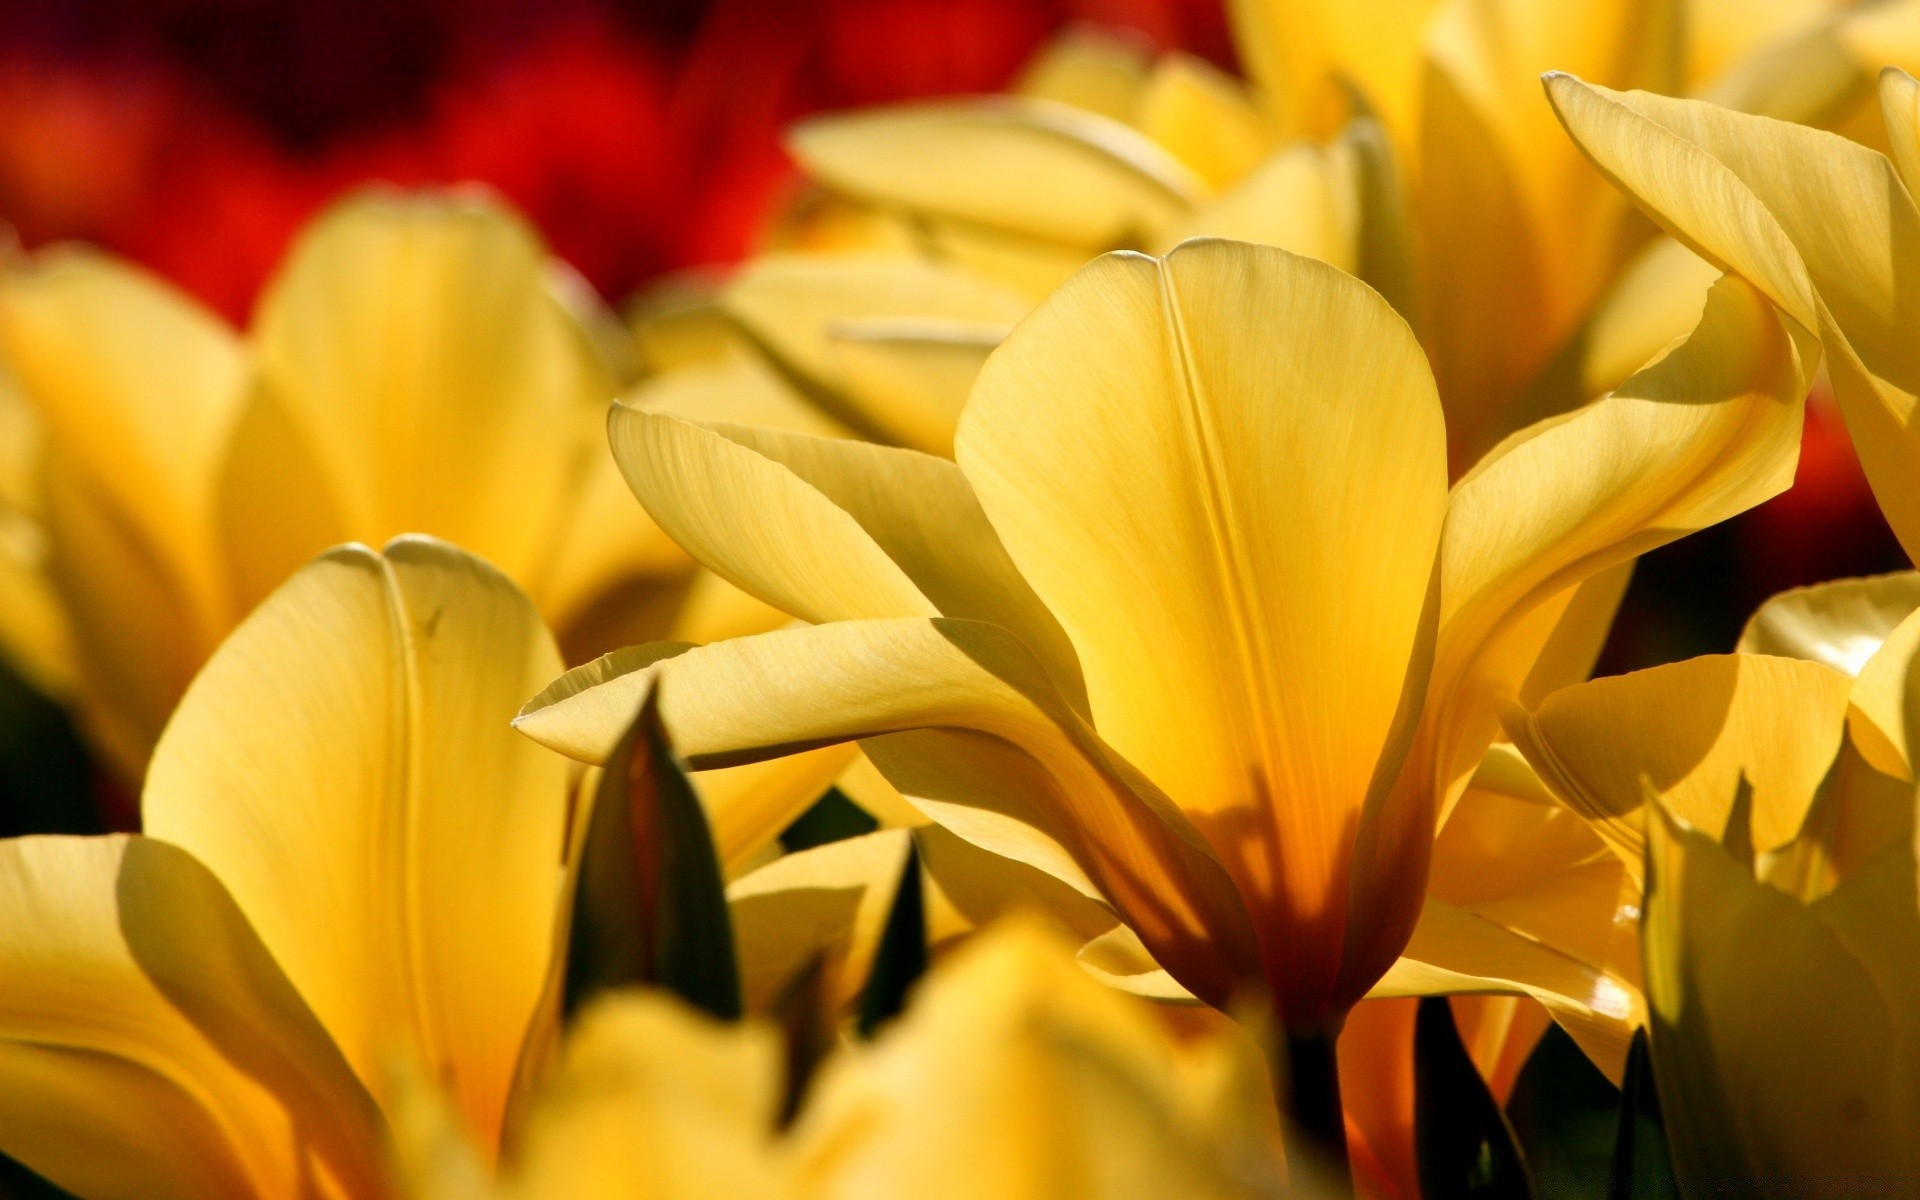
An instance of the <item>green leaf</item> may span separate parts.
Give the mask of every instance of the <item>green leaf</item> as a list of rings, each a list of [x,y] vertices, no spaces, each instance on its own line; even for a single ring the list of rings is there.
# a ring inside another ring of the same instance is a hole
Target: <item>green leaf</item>
[[[1445,1197],[1532,1198],[1533,1188],[1512,1130],[1461,1042],[1448,1000],[1442,996],[1421,999],[1415,1029],[1415,1140],[1417,1164],[1423,1196]]]
[[[581,862],[570,945],[565,1003],[568,1014],[599,990],[626,985],[647,985],[671,990],[689,1003],[723,1020],[738,1019],[742,1012],[741,992],[723,876],[705,814],[660,725],[656,695],[650,691],[635,719],[607,761],[594,801]]]
[[[855,803],[836,787],[829,790],[778,836],[781,846],[788,854],[874,832],[880,827],[878,821]]]
[[[872,968],[861,997],[857,1026],[860,1036],[869,1038],[904,1009],[909,991],[928,966],[926,930],[918,845],[910,845]]]
[[[1549,1027],[1519,1073],[1505,1110],[1526,1160],[1539,1200],[1588,1200],[1602,1193],[1610,1173],[1622,1094],[1557,1024]]]
[[[1608,1200],[1677,1200],[1679,1195],[1654,1082],[1647,1032],[1644,1028],[1635,1032],[1625,1072],[1608,1194]]]

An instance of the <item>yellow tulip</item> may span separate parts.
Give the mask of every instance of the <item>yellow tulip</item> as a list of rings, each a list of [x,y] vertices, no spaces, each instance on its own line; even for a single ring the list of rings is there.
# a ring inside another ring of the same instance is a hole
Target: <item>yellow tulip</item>
[[[70,627],[72,660],[30,671],[40,681],[67,679],[96,742],[126,781],[137,784],[158,733],[189,679],[237,621],[302,563],[327,546],[354,538],[375,543],[407,531],[430,531],[475,549],[529,590],[578,660],[667,624],[690,571],[682,556],[633,510],[600,445],[599,412],[617,390],[586,329],[552,294],[553,270],[535,234],[516,216],[478,194],[411,196],[371,191],[331,208],[300,236],[244,336],[142,270],[83,249],[56,249],[8,266],[0,283],[0,354],[44,433],[44,493],[31,508],[5,508],[10,549],[15,525],[40,541],[41,593],[8,586],[0,608],[10,654],[44,665],[51,628]]]
[[[1428,350],[1448,417],[1451,469],[1458,476],[1509,431],[1608,392],[1691,328],[1717,272],[1684,247],[1649,231],[1567,140],[1536,89],[1542,70],[1574,71],[1615,86],[1699,90],[1725,103],[1799,120],[1850,121],[1881,62],[1913,62],[1889,30],[1920,23],[1911,1],[1852,11],[1813,0],[1684,4],[1666,0],[1234,0],[1228,6],[1246,82],[1176,52],[1154,60],[1126,40],[1077,30],[1045,50],[1004,97],[918,103],[810,118],[792,131],[789,149],[818,189],[775,223],[767,253],[731,283],[704,282],[700,301],[683,285],[641,307],[637,330],[658,368],[720,354],[745,390],[787,386],[791,401],[816,404],[864,437],[946,455],[968,383],[1011,319],[1003,310],[1036,302],[1097,253],[1120,247],[1162,253],[1190,236],[1216,236],[1279,246],[1359,274],[1410,319]],[[999,285],[1005,295],[976,295],[962,311],[916,298],[938,280],[942,297]],[[809,349],[767,334],[770,323],[805,335]],[[876,307],[874,278],[892,279],[887,299]]]
[[[1741,510],[1786,486],[1796,457],[1805,365],[1764,298],[1734,279],[1716,286],[1694,335],[1607,399],[1512,439],[1448,493],[1441,413],[1429,371],[1406,323],[1370,289],[1320,263],[1275,249],[1202,240],[1158,260],[1119,254],[1096,261],[1022,323],[987,363],[962,421],[957,464],[913,452],[614,410],[612,441],[630,483],[659,524],[716,573],[815,626],[581,669],[526,708],[518,727],[541,742],[589,762],[603,756],[638,691],[660,680],[663,718],[693,765],[726,765],[853,738],[920,811],[966,840],[1049,873],[1110,905],[1175,981],[1216,1006],[1247,984],[1270,989],[1291,1036],[1329,1036],[1415,937],[1436,823],[1462,794],[1498,730],[1497,701],[1536,694],[1585,674],[1632,554]],[[1477,939],[1516,937],[1485,920],[1434,931],[1434,953],[1479,954]]]
[[[390,1053],[412,1053],[441,1084],[491,1157],[524,1061],[551,1037],[557,1006],[556,948],[571,853],[568,825],[574,768],[512,733],[506,722],[523,697],[561,666],[553,640],[524,594],[501,573],[443,542],[407,536],[378,553],[355,545],[332,550],[297,573],[231,634],[192,683],[156,748],[143,799],[144,836],[30,837],[0,843],[0,1141],[0,1149],[81,1197],[383,1197],[388,1124],[397,1103],[381,1065]]]
[[[1845,1195],[1909,1188],[1916,1174],[1913,1133],[1920,1125],[1920,1062],[1911,1055],[1913,1002],[1920,996],[1920,909],[1915,903],[1913,786],[1876,771],[1846,734],[1852,678],[1818,659],[1742,654],[1696,659],[1566,688],[1510,724],[1518,743],[1569,807],[1589,817],[1646,884],[1642,944],[1656,1079],[1680,1177],[1703,1186],[1745,1186],[1758,1179],[1787,1195]],[[1848,644],[1885,624],[1894,580],[1911,596],[1910,576],[1825,586],[1771,601],[1748,631],[1755,640],[1794,629],[1804,650]]]
[[[1087,979],[1055,935],[1021,921],[991,930],[929,973],[903,1017],[867,1046],[844,1048],[823,1066],[788,1132],[774,1133],[780,1086],[778,1043],[766,1027],[720,1027],[652,994],[611,994],[581,1014],[550,1080],[534,1093],[515,1149],[492,1182],[447,1110],[415,1072],[397,1133],[404,1194],[421,1200],[746,1196],[814,1200],[895,1197],[1249,1198],[1285,1195],[1272,1105],[1259,1056],[1246,1038],[1226,1033],[1183,1046],[1142,1006]]]

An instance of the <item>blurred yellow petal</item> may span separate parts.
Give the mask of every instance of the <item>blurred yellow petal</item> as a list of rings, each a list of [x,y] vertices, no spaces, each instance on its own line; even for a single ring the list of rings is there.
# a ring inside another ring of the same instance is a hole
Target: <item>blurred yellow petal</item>
[[[1782,37],[1824,17],[1835,5],[1829,0],[1692,0],[1684,9],[1685,31],[1686,79],[1696,87],[1716,80],[1721,74]]]
[[[1239,83],[1202,59],[1178,52],[1166,55],[1156,66],[1130,118],[1137,128],[1176,156],[1204,180],[1215,192],[1238,181],[1264,154],[1267,142],[1260,115]]]
[[[1882,74],[1880,82],[1880,98],[1894,162],[1910,193],[1920,193],[1920,83],[1904,71],[1889,66]],[[1920,20],[1914,20],[1915,29],[1920,30]]]
[[[958,458],[1016,563],[1074,640],[1099,733],[1190,814],[1257,910],[1275,975],[1302,989],[1302,1012],[1337,971],[1346,904],[1348,854],[1371,793],[1395,771],[1391,734],[1415,656],[1444,504],[1443,429],[1429,374],[1406,324],[1374,293],[1325,265],[1270,248],[1195,241],[1160,261],[1120,255],[1098,260],[1025,322],[987,364],[962,423]]]
[[[1737,652],[1799,658],[1821,663],[1855,677],[1893,631],[1920,605],[1920,572],[1904,571],[1874,577],[1836,580],[1781,592],[1765,601],[1747,621],[1736,647]]]
[[[739,875],[765,851],[772,842],[822,796],[857,754],[857,747],[843,743],[772,760],[695,773],[692,779],[709,821],[717,855],[728,878]]]
[[[0,659],[40,693],[63,702],[70,701],[79,684],[72,626],[48,572],[46,532],[32,519],[0,502]]]
[[[657,523],[696,559],[745,591],[803,620],[822,621],[935,614],[939,611],[852,516],[786,467],[712,430],[674,418],[615,405],[608,418],[613,454],[635,495]]]
[[[1195,1198],[1270,1194],[1280,1185],[1273,1140],[1262,1139],[1260,1101],[1236,1094],[1237,1105],[1211,1104],[1218,1080],[1177,1049],[1147,1009],[1089,979],[1056,936],[1016,923],[976,939],[925,980],[907,1013],[868,1050],[830,1063],[818,1080],[793,1135],[797,1168],[815,1196],[838,1198],[896,1196],[907,1190],[928,1200],[989,1195],[1009,1198],[1143,1196]]]
[[[1643,778],[1669,809],[1714,835],[1726,825],[1737,786],[1743,778],[1752,789],[1751,837],[1756,851],[1775,850],[1796,836],[1840,743],[1852,680],[1820,662],[1752,655],[1723,655],[1698,658],[1577,685],[1549,696],[1534,713],[1508,726],[1517,744],[1555,793],[1592,822],[1635,870],[1644,843]]]
[[[551,639],[523,595],[497,571],[444,543],[414,536],[390,543],[383,555],[352,546],[330,552],[294,577],[231,636],[191,686],[156,752],[142,804],[145,829],[192,852],[219,878],[359,1073],[378,1092],[380,1055],[396,1043],[411,1043],[452,1091],[466,1119],[489,1148],[498,1137],[503,1105],[548,967],[560,887],[568,793],[568,765],[515,735],[507,724],[519,703],[561,668]]]
[[[751,262],[729,285],[722,300],[726,311],[811,398],[839,421],[872,438],[926,437],[927,413],[889,403],[898,397],[872,378],[875,366],[861,352],[875,322],[909,322],[961,346],[985,341],[990,348],[1027,309],[1027,302],[1009,288],[971,272],[916,259],[857,256],[769,255]],[[708,419],[739,419],[723,413],[710,413]]]
[[[1004,327],[921,318],[852,320],[840,323],[830,338],[847,399],[876,429],[881,441],[946,457],[952,456],[954,430],[980,366],[1005,335]]]
[[[1726,279],[1711,292],[1700,323],[1686,342],[1603,399],[1573,413],[1543,421],[1508,439],[1453,488],[1443,552],[1442,619],[1427,723],[1443,798],[1471,773],[1497,728],[1496,704],[1519,694],[1581,583],[1639,553],[1746,510],[1790,485],[1798,454],[1805,386],[1795,347],[1766,300],[1737,279]]]
[[[0,1149],[72,1192],[98,1198],[177,1198],[306,1195],[346,1198],[379,1194],[383,1133],[377,1111],[347,1064],[217,880],[187,853],[157,840],[116,836],[97,838],[23,838],[0,843],[0,1069]]]
[[[1861,1187],[1901,1186],[1920,1172],[1911,1130],[1920,1119],[1920,1064],[1913,1056],[1914,1014],[1920,1006],[1920,917],[1915,911],[1912,849],[1896,845],[1819,903],[1804,904],[1763,883],[1710,838],[1662,815],[1650,829],[1646,924],[1647,983],[1655,1073],[1677,1172],[1690,1176],[1776,1180],[1796,1196],[1856,1195]]]
[[[331,502],[349,535],[372,543],[415,529],[458,542],[534,588],[579,463],[578,413],[611,400],[615,389],[587,338],[546,288],[546,255],[532,229],[500,205],[479,196],[456,194],[416,197],[374,190],[338,204],[305,230],[261,300],[253,332],[261,385],[310,450],[312,485],[327,484],[324,495],[250,492],[255,509],[241,527],[230,526],[229,554],[236,563],[262,553],[289,567],[328,544],[289,545],[282,527],[311,502]],[[272,439],[253,452],[269,453],[285,442]]]
[[[247,383],[243,349],[235,333],[189,297],[135,267],[83,250],[58,250],[9,268],[0,284],[0,341],[9,369],[41,418],[49,447],[99,495],[95,504],[126,529],[120,537],[179,575],[177,586],[204,622],[216,619],[221,602],[208,526],[217,466]]]
[[[1268,159],[1228,191],[1170,226],[1157,248],[1165,251],[1192,237],[1219,237],[1273,246],[1317,259],[1352,273],[1358,268],[1358,229],[1352,185],[1333,152],[1308,142],[1290,146]]]
[[[1350,114],[1346,87],[1357,91],[1362,102],[1381,114],[1398,138],[1408,138],[1416,120],[1419,65],[1430,18],[1441,0],[1236,0],[1228,6],[1236,47],[1250,77],[1260,86],[1274,132],[1286,138],[1330,136]]]
[[[1052,40],[1026,66],[1010,90],[1019,95],[1058,102],[1119,121],[1129,121],[1149,83],[1150,67],[1148,43],[1124,30],[1091,25],[1073,25]]]
[[[630,714],[637,696],[657,678],[663,719],[676,746],[695,768],[731,765],[820,745],[910,730],[961,731],[993,752],[963,754],[946,771],[972,781],[987,772],[996,785],[974,800],[1056,838],[1139,932],[1156,957],[1195,991],[1222,1000],[1236,981],[1257,970],[1244,910],[1227,877],[1164,797],[1113,754],[1059,697],[1025,647],[996,626],[943,619],[840,622],[699,647],[549,701],[538,697],[514,724],[542,744],[587,758],[604,752],[618,736],[621,709]],[[909,796],[922,794],[912,783],[895,777]]]
[[[1204,182],[1173,155],[1131,127],[1049,101],[999,98],[993,100],[921,103],[808,119],[789,131],[788,149],[812,179],[859,199],[1079,247],[1091,252],[1140,243],[1206,192]]]

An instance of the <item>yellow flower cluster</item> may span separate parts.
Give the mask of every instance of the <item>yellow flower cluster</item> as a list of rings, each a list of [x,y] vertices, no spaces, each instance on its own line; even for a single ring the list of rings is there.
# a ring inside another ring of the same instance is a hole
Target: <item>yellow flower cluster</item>
[[[1525,1170],[1485,1083],[1553,1021],[1626,1096],[1622,1147],[1650,1074],[1668,1179],[1680,1194],[1920,1195],[1920,898],[1912,747],[1920,736],[1920,574],[1833,581],[1768,600],[1730,653],[1589,681],[1637,556],[1754,507],[1792,484],[1809,389],[1830,387],[1888,524],[1920,556],[1920,83],[1920,1],[1894,0],[1230,0],[1243,77],[1084,29],[1047,48],[1006,94],[811,118],[790,139],[810,188],[771,223],[764,252],[724,277],[671,280],[616,318],[497,199],[471,192],[351,196],[304,231],[243,332],[134,268],[81,248],[11,256],[0,278],[0,655],[74,713],[108,771],[139,794],[141,833],[0,840],[0,1152],[80,1198],[1256,1197],[1526,1192]],[[1470,1087],[1434,1098],[1443,1057],[1420,1010],[1421,1107],[1491,1112],[1460,1176],[1435,1119],[1406,1117],[1407,1048],[1381,1038],[1383,1002],[1451,995]],[[797,819],[839,807],[853,835],[799,840]]]

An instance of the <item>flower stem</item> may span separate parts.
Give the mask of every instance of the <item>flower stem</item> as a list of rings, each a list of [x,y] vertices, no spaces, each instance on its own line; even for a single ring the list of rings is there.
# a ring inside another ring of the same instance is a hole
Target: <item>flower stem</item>
[[[1281,1082],[1286,1115],[1289,1121],[1289,1156],[1297,1164],[1293,1170],[1297,1183],[1304,1169],[1329,1196],[1352,1196],[1351,1174],[1333,1034],[1287,1036],[1285,1070]]]

